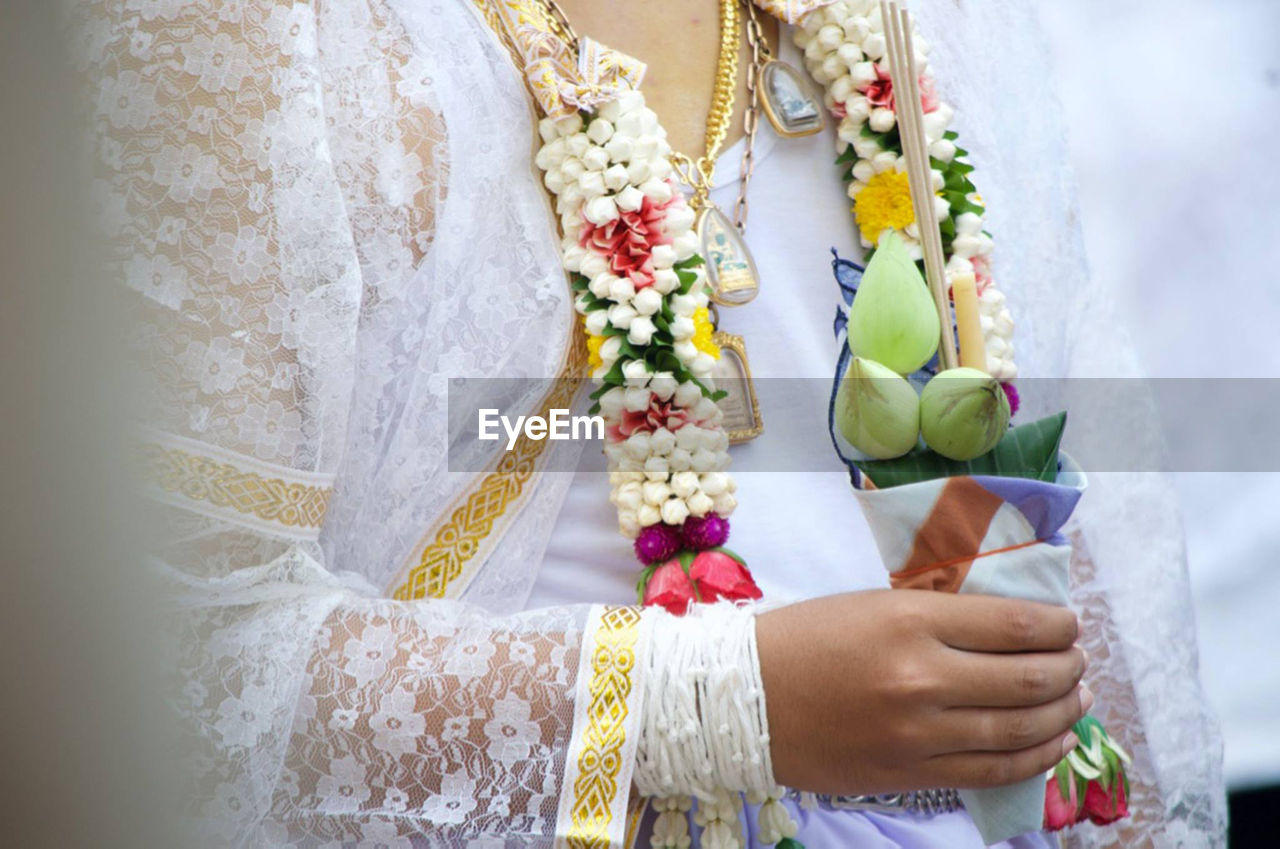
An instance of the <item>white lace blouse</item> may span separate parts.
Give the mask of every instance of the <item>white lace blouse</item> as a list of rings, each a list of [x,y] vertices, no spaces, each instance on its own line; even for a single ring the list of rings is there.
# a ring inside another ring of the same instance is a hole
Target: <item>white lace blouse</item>
[[[96,214],[119,249],[117,268],[138,319],[129,343],[153,379],[137,405],[148,430],[140,453],[166,524],[157,560],[180,598],[174,654],[186,680],[174,704],[197,732],[195,812],[213,844],[548,847],[573,824],[605,822],[604,844],[622,841],[651,614],[582,604],[523,610],[571,476],[539,473],[552,457],[538,453],[491,474],[450,470],[445,408],[451,379],[560,375],[576,326],[545,195],[532,169],[533,117],[520,77],[485,21],[485,0],[87,0],[77,6],[76,50],[92,86]],[[1129,374],[1134,367],[1084,269],[1058,114],[1046,93],[1035,25],[1023,3],[936,3],[918,10],[981,177],[1005,288],[1018,312],[1021,369],[1028,375]],[[1094,684],[1103,718],[1135,754],[1133,808],[1125,845],[1208,845],[1219,841],[1224,817],[1215,734],[1200,697],[1179,527],[1170,490],[1158,478],[1119,475],[1095,484],[1079,519],[1093,556],[1077,575],[1076,599],[1091,623]],[[1102,844],[1122,832],[1091,829],[1079,839]]]

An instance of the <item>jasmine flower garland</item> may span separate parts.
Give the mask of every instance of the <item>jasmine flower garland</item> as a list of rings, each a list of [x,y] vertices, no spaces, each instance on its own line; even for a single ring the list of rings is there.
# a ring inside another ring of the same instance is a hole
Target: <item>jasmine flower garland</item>
[[[710,375],[720,352],[711,344],[707,287],[693,227],[694,216],[674,182],[665,133],[639,91],[627,91],[589,111],[540,122],[543,144],[536,158],[561,220],[563,265],[571,272],[577,311],[583,316],[596,391],[591,395],[606,422],[612,503],[617,507],[620,532],[634,540],[648,528],[679,528],[688,517],[729,516],[736,506],[733,478],[727,474],[729,442]],[[636,551],[664,551],[661,545],[647,543]]]
[[[902,233],[909,249],[917,259],[923,256],[906,178],[906,166],[896,121],[896,94],[888,70],[887,48],[878,4],[873,0],[841,0],[808,12],[794,30],[794,41],[804,52],[805,64],[813,79],[824,87],[824,102],[837,121],[839,163],[847,165],[848,190],[864,247],[874,249],[882,232],[891,228]],[[927,64],[928,44],[914,31],[911,37],[920,67],[924,127],[929,143],[937,213],[949,272],[975,274],[988,373],[1005,383],[1017,377],[1012,340],[1014,324],[1003,293],[996,287],[991,272],[992,238],[984,230],[985,205],[969,177],[974,167],[966,161],[967,152],[956,145],[957,134],[949,129],[955,110],[936,95],[934,81]]]

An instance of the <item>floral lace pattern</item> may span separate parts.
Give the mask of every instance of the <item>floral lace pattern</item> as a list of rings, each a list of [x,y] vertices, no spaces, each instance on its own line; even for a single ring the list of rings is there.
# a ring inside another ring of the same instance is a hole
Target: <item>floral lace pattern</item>
[[[175,626],[176,706],[193,730],[191,809],[208,845],[551,845],[574,714],[579,652],[589,608],[571,607],[507,616],[522,605],[567,479],[539,482],[467,602],[402,603],[375,598],[434,518],[471,480],[447,471],[444,411],[445,375],[556,375],[572,322],[571,304],[531,162],[522,180],[495,176],[530,156],[531,125],[519,78],[466,2],[430,6],[390,1],[93,0],[78,8],[75,51],[90,80],[98,220],[119,250],[116,270],[131,298],[135,358],[148,376],[141,417],[200,456],[220,458],[217,498],[246,508],[200,512],[175,496],[162,509],[157,559],[181,603]],[[319,541],[288,536],[261,520],[259,494],[244,488],[235,464],[305,480],[334,481]],[[448,127],[513,126],[505,139],[454,148]],[[452,48],[430,41],[441,30],[457,35]],[[454,177],[467,182],[468,193],[449,194]]]
[[[156,429],[258,461],[336,480],[319,541],[290,542],[267,531],[166,505],[162,562],[181,598],[178,707],[199,732],[193,796],[212,845],[550,846],[572,717],[585,608],[512,615],[523,606],[571,476],[542,475],[459,602],[399,603],[373,598],[401,568],[424,532],[473,478],[449,471],[445,404],[451,377],[554,377],[574,325],[550,209],[532,168],[534,129],[522,78],[469,0],[84,0],[78,7],[74,49],[91,82],[95,213],[121,250],[116,270],[131,297],[138,328],[129,341],[154,378],[138,407]],[[949,71],[940,94],[958,105],[1002,246],[1000,263],[1020,320],[1020,369],[1025,376],[1131,373],[1122,342],[1106,324],[1108,296],[1088,283],[1059,123],[1044,107],[1044,67],[1032,12],[1021,2],[980,4],[929,4],[920,10],[922,30],[937,34],[932,56]],[[1095,483],[1082,518],[1098,570],[1080,575],[1075,594],[1107,643],[1090,674],[1111,728],[1136,754],[1134,817],[1124,845],[1220,846],[1225,818],[1215,730],[1200,700],[1178,524],[1166,484],[1152,479]],[[1121,834],[1080,833],[1081,845],[1113,845]]]

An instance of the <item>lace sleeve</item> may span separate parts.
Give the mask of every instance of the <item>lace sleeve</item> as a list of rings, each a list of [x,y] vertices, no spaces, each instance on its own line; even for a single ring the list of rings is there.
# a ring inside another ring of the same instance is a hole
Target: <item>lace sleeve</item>
[[[928,3],[918,9],[924,31],[935,33],[931,60],[948,69],[941,93],[958,106],[957,126],[981,171],[983,192],[991,210],[990,229],[996,235],[998,272],[1016,316],[1020,378],[1026,390],[1022,422],[1063,408],[1072,412],[1064,445],[1106,445],[1114,432],[1150,433],[1153,415],[1142,413],[1144,389],[1139,364],[1114,312],[1113,295],[1089,274],[1066,141],[1068,130],[1058,103],[1036,4],[1006,0],[978,3]],[[1114,827],[1077,827],[1068,836],[1073,846],[1216,847],[1225,843],[1226,806],[1221,767],[1221,738],[1199,683],[1194,626],[1177,503],[1168,481],[1158,474],[1087,468],[1091,481],[1074,519],[1082,556],[1072,567],[1072,603],[1085,619],[1086,644],[1093,658],[1088,680],[1097,696],[1096,713],[1132,755],[1133,818]],[[1125,392],[1125,403],[1108,403],[1110,392]]]
[[[488,845],[549,847],[562,822],[596,824],[595,801],[626,796],[635,744],[634,735],[645,618],[633,610],[571,607],[507,616],[452,601],[398,602],[375,597],[381,560],[346,556],[335,570],[320,541],[332,495],[342,486],[363,317],[432,251],[436,216],[446,192],[445,126],[416,82],[428,75],[379,0],[243,0],[101,0],[80,5],[74,28],[92,91],[96,203],[131,310],[130,346],[143,379],[135,410],[146,425],[138,460],[157,506],[156,566],[174,592],[175,707],[191,731],[191,811],[209,845]],[[396,344],[416,351],[410,326]],[[380,533],[376,517],[361,532]]]
[[[176,706],[194,730],[192,813],[208,845],[456,845],[460,838],[501,837],[513,846],[550,846],[574,723],[573,693],[589,610],[582,608],[555,609],[503,618],[447,600],[414,605],[364,597],[349,592],[315,562],[295,549],[270,564],[240,569],[215,581],[176,578],[185,588],[178,665],[185,675]]]

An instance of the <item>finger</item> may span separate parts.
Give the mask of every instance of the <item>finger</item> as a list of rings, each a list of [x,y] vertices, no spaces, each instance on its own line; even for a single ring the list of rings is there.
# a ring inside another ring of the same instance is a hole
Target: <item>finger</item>
[[[930,775],[930,784],[966,788],[979,788],[1003,786],[1041,775],[1053,768],[1077,742],[1074,733],[1057,736],[1041,744],[1014,752],[979,752],[942,754],[925,762]]]
[[[938,753],[974,751],[1016,751],[1033,747],[1054,739],[1060,739],[1086,712],[1093,695],[1081,684],[1053,701],[1032,708],[955,708],[942,712],[939,717]]]
[[[1078,619],[1071,609],[1021,600],[984,596],[939,596],[940,604],[936,620],[935,635],[944,643],[954,648],[970,651],[1002,652],[1057,651],[1069,648],[1078,638]]]
[[[1087,658],[1082,649],[1073,646],[1064,651],[1011,654],[982,653],[948,650],[944,662],[948,691],[941,693],[941,703],[947,707],[1004,708],[1020,708],[1042,705],[1060,698],[1074,690],[1086,670]]]

